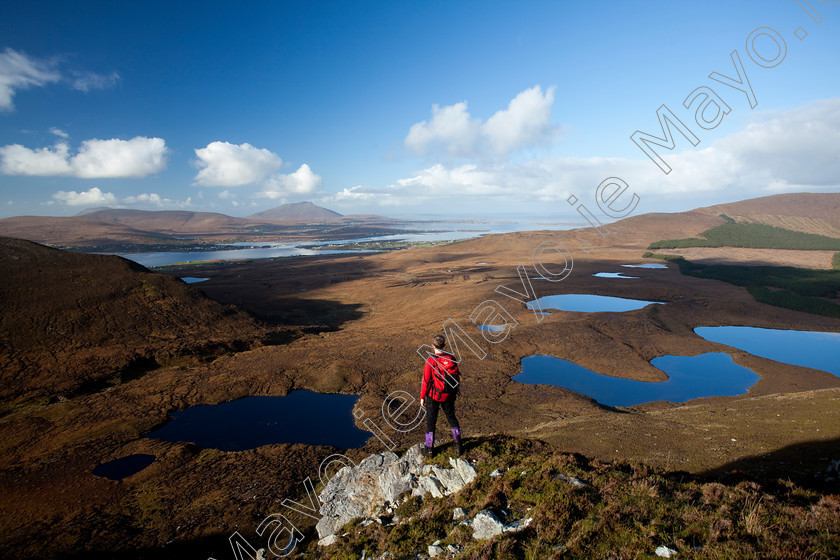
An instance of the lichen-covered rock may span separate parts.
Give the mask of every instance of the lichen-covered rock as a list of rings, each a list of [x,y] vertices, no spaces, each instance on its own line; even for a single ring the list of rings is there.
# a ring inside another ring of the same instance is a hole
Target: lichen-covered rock
[[[363,517],[372,518],[383,509],[397,506],[402,495],[423,496],[430,493],[432,497],[440,497],[457,492],[476,477],[476,469],[463,459],[450,458],[451,470],[424,464],[419,443],[409,449],[401,458],[392,452],[371,455],[354,467],[344,467],[333,476],[319,496],[322,505],[320,509],[321,518],[315,527],[321,540],[336,533],[343,525],[356,518]]]
[[[389,453],[371,455],[354,467],[344,467],[333,476],[319,497],[322,504],[320,511],[322,517],[315,527],[321,539],[333,534],[350,520],[360,517],[371,517],[384,501],[382,488],[379,483],[380,474],[399,459],[395,453]]]
[[[492,511],[487,510],[483,510],[475,516],[472,523],[473,533],[473,539],[487,539],[502,534],[504,529],[504,525],[496,516]]]

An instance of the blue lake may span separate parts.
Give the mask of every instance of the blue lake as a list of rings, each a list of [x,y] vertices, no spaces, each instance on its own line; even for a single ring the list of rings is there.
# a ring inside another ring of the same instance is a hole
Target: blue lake
[[[190,284],[195,283],[197,283],[209,280],[211,278],[193,277],[181,277],[180,279],[186,283]]]
[[[153,463],[156,458],[154,455],[146,454],[134,454],[101,464],[94,468],[92,474],[113,480],[120,480],[141,471]]]
[[[721,326],[719,327],[696,327],[694,332],[706,340],[731,346],[757,356],[785,363],[823,370],[840,377],[840,333],[813,331],[802,331],[736,326]]]
[[[473,238],[490,234],[537,230],[563,230],[582,225],[570,222],[548,222],[538,219],[512,221],[417,222],[406,225],[406,233],[331,241],[291,242],[240,242],[216,245],[214,250],[132,253],[113,253],[148,267],[161,266],[194,261],[233,260],[373,252],[365,249],[313,249],[312,247],[328,247],[332,245],[360,243],[371,241],[403,241],[412,242],[435,241],[453,241]],[[436,231],[417,231],[418,227]]]
[[[650,363],[667,374],[669,379],[662,382],[646,382],[601,375],[572,362],[550,356],[538,355],[522,358],[522,371],[512,378],[516,381],[529,384],[543,384],[559,386],[589,397],[604,405],[626,407],[656,401],[683,402],[697,398],[717,396],[733,396],[743,394],[758,381],[759,376],[747,368],[734,363],[730,356],[724,353],[709,353],[696,356],[680,356],[670,355],[657,357]]]
[[[534,309],[538,303],[539,309],[553,309],[576,312],[624,312],[643,308],[651,304],[662,304],[657,302],[587,294],[562,294],[556,295],[544,296],[528,303],[527,308]]]
[[[359,398],[355,395],[323,394],[298,389],[283,397],[249,397],[216,405],[204,405],[193,407],[173,413],[171,421],[145,436],[169,441],[192,442],[202,448],[212,448],[227,451],[240,451],[270,444],[283,443],[300,443],[338,447],[347,449],[361,447],[372,434],[355,426],[352,410]]]

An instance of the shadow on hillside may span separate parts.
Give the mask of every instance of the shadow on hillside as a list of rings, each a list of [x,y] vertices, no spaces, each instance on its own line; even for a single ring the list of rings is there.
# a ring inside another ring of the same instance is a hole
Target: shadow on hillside
[[[832,462],[840,458],[840,438],[831,440],[813,441],[792,445],[764,455],[747,457],[730,462],[718,468],[700,473],[700,477],[713,477],[722,482],[731,483],[746,479],[756,480],[766,484],[774,484],[779,480],[789,480],[800,486],[818,491],[835,491],[840,477],[840,466],[832,466]]]
[[[302,327],[317,327],[321,331],[337,330],[346,323],[361,318],[363,314],[360,303],[346,304],[330,300],[287,298],[275,298],[255,305],[244,303],[240,306],[254,317],[270,325],[278,325]]]
[[[213,557],[221,560],[235,556],[230,546],[229,535],[216,535],[189,541],[172,543],[166,547],[113,551],[86,551],[71,555],[64,553],[57,553],[53,555],[43,555],[45,559],[61,558],[69,560],[112,560],[118,558],[122,560],[182,560],[186,558],[208,558]],[[262,541],[254,535],[248,535],[248,540],[255,545]],[[235,531],[231,529],[231,534]]]

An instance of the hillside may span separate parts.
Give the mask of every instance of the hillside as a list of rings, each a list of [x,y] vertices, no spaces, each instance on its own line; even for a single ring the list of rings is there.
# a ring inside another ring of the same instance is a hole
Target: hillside
[[[815,490],[813,486],[827,486],[834,472],[825,472],[803,486],[789,479],[759,484],[736,472],[714,477],[664,472],[641,463],[603,462],[575,454],[561,453],[540,441],[517,439],[498,435],[470,441],[469,455],[476,475],[466,486],[444,496],[401,496],[389,511],[380,502],[378,511],[350,520],[339,535],[316,544],[319,535],[306,536],[295,558],[373,558],[414,559],[435,552],[444,558],[458,557],[470,560],[533,558],[559,560],[566,558],[653,558],[668,551],[679,558],[832,558],[840,553],[840,498]],[[450,469],[451,454],[445,449],[433,460],[431,478]],[[357,476],[348,493],[371,495],[364,476]],[[438,475],[446,483],[452,479]]]
[[[339,213],[318,206],[310,202],[299,202],[286,204],[261,212],[248,216],[249,220],[257,222],[306,223],[329,221],[333,221],[343,216]]]
[[[164,234],[188,234],[211,233],[221,230],[233,230],[247,226],[252,224],[246,219],[233,217],[218,213],[182,211],[150,211],[119,209],[104,209],[85,214],[84,217],[110,223],[120,224],[140,230],[151,231]]]
[[[701,208],[695,212],[718,215],[725,214],[731,217],[737,222],[757,223],[801,232],[840,238],[840,193],[787,193]]]
[[[0,219],[0,237],[23,239],[42,244],[56,244],[72,246],[91,246],[115,243],[158,243],[164,240],[164,237],[153,232],[138,229],[125,225],[83,217],[62,217],[20,216]]]
[[[134,263],[114,256],[77,254],[44,247],[28,241],[0,238],[0,261],[3,271],[0,295],[3,311],[0,321],[0,398],[22,400],[46,396],[69,395],[128,380],[150,369],[179,360],[200,362],[231,348],[247,348],[261,339],[262,329],[242,312],[209,300],[197,290],[172,277],[153,273]]]

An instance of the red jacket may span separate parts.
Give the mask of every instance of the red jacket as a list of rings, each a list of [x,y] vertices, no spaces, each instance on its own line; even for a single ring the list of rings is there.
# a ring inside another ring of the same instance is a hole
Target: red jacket
[[[459,389],[460,381],[460,377],[454,356],[444,352],[427,357],[424,367],[423,378],[420,397],[424,399],[429,396],[434,400],[440,402],[445,402],[454,398]],[[443,379],[447,373],[456,379],[454,388]]]

